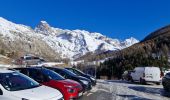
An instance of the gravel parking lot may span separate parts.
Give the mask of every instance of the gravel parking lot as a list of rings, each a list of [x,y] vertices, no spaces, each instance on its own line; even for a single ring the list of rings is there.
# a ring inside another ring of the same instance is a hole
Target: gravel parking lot
[[[149,84],[145,85],[141,85],[137,83],[132,83],[124,81],[116,80],[110,81],[98,80],[97,85],[90,91],[84,94],[84,96],[79,100],[170,100],[170,93],[164,91],[162,85]]]

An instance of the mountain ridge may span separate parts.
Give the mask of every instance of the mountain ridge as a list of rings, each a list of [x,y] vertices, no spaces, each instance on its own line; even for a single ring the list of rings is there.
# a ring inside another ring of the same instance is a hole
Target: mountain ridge
[[[43,48],[40,49],[48,49],[54,53],[54,52],[59,56],[62,58],[69,58],[74,59],[83,55],[89,52],[98,52],[112,50],[119,50],[130,46],[134,44],[140,42],[134,38],[127,39],[124,41],[123,42],[116,39],[109,38],[105,36],[100,33],[94,32],[93,33],[83,30],[78,30],[80,29],[74,30],[63,29],[51,27],[46,21],[40,21],[38,25],[33,29],[31,27],[24,25],[20,24],[16,24],[1,17],[0,18],[0,35],[5,39],[6,37],[6,40],[9,39],[9,41],[14,41],[18,39],[19,40],[20,40],[22,44],[22,41],[24,41],[26,45],[27,44],[35,45],[37,43],[32,43],[33,39],[35,39],[38,41],[40,41],[46,45],[46,48],[41,47]],[[5,45],[9,48],[10,48],[8,43]],[[29,52],[29,50],[25,50],[23,51],[27,51],[28,54]],[[36,48],[35,53],[38,48],[34,47]]]

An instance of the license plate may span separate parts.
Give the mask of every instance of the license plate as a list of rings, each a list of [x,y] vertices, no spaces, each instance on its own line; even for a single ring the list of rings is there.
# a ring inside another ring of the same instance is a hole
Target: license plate
[[[83,95],[83,93],[81,91],[78,95],[79,97]]]
[[[147,78],[154,78],[151,76],[147,76]]]

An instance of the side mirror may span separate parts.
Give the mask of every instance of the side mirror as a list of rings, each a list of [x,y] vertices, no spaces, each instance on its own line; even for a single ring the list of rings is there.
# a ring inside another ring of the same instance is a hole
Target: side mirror
[[[39,78],[38,78],[35,80],[39,83],[42,83],[43,81],[43,79]]]
[[[62,76],[66,79],[68,79],[68,77],[66,75]]]
[[[34,78],[33,79],[39,83],[42,83],[43,81],[43,77],[39,75],[40,76],[38,76]]]
[[[3,92],[0,88],[0,95],[3,95]]]

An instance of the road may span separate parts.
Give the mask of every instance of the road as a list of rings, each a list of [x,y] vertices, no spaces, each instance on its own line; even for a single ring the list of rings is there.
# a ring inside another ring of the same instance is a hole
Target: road
[[[79,100],[170,100],[170,93],[164,91],[162,85],[149,84],[145,85],[141,85],[137,83],[132,83],[124,81],[115,80],[111,81],[98,80],[97,85],[90,91],[84,94],[84,96]]]

